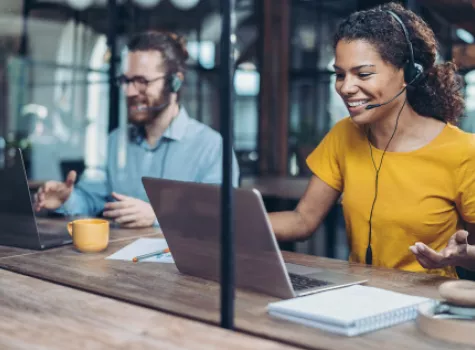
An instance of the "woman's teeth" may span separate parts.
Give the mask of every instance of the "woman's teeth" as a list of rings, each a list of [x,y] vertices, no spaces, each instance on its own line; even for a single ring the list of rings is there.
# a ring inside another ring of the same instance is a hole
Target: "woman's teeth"
[[[369,101],[367,100],[360,100],[362,101],[349,102],[348,100],[347,104],[351,107],[357,107],[365,104]]]

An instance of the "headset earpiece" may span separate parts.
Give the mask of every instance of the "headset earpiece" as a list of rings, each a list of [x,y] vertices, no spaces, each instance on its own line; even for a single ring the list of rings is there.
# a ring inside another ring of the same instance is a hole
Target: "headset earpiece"
[[[421,65],[415,62],[414,57],[414,53],[412,43],[410,39],[408,31],[401,18],[394,12],[390,10],[386,10],[385,12],[389,13],[400,25],[407,43],[408,47],[409,54],[409,58],[404,67],[404,75],[405,81],[408,86],[413,85],[422,77],[424,69]]]
[[[183,82],[177,74],[176,73],[171,75],[169,81],[170,87],[170,91],[173,93],[177,93],[180,89],[182,85]]]
[[[423,69],[421,65],[417,63],[411,64],[411,62],[407,62],[404,68],[404,78],[407,85],[413,85],[419,81],[422,76],[423,72]]]

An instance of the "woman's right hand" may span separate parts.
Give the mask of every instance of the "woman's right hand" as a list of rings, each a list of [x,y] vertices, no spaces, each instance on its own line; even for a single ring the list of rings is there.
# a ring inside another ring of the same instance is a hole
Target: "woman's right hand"
[[[419,242],[409,248],[415,255],[420,264],[425,268],[431,269],[440,268],[446,266],[458,266],[475,271],[475,245],[469,244],[467,239],[469,234],[470,233],[464,230],[460,230],[451,236],[446,247],[439,252],[434,251],[433,249],[424,244]]]

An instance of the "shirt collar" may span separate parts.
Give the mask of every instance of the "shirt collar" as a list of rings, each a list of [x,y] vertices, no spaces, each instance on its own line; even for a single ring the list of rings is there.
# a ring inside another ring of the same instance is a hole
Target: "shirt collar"
[[[180,107],[178,116],[174,118],[168,127],[164,132],[163,137],[173,140],[178,141],[182,139],[185,134],[189,120],[188,113],[184,107]]]
[[[186,132],[187,126],[190,118],[185,108],[180,106],[179,113],[172,121],[168,127],[165,131],[162,137],[170,140],[179,141],[183,138]],[[146,144],[143,128],[138,128],[130,125],[129,130],[129,134],[130,140],[134,142],[139,145]]]

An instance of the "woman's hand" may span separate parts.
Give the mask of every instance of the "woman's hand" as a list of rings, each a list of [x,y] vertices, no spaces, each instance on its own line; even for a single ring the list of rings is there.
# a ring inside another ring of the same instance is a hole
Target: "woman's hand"
[[[463,230],[459,230],[450,238],[446,247],[439,252],[437,252],[423,243],[418,242],[409,248],[423,268],[430,269],[441,268],[447,266],[460,266],[471,270],[475,270],[475,246],[468,244],[467,240],[469,233]]]

